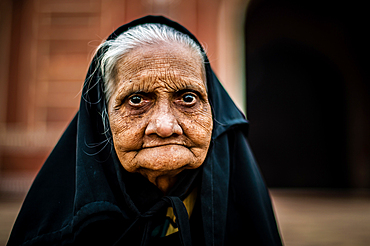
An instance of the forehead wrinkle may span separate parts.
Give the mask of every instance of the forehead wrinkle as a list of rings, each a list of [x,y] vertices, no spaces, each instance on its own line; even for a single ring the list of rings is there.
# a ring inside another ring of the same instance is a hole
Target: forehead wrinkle
[[[202,87],[200,83],[205,86],[201,61],[197,56],[194,56],[193,52],[178,52],[178,50],[173,51],[170,49],[165,51],[161,50],[153,49],[153,52],[146,52],[140,52],[140,48],[137,50],[133,50],[119,60],[118,69],[119,74],[117,75],[118,81],[124,82],[126,89],[122,88],[122,91],[149,91],[154,90],[161,86],[168,89],[190,88],[192,84],[197,84],[197,87]]]
[[[153,51],[148,52],[148,47],[143,51],[145,52],[140,52],[140,48],[132,51],[124,57],[122,59],[125,66],[131,68],[128,70],[139,71],[146,69],[151,70],[166,69],[179,68],[179,71],[184,71],[184,68],[191,71],[196,74],[200,74],[202,71],[202,62],[200,58],[195,55],[192,51],[185,48],[185,50],[191,52],[184,52],[172,51],[172,49],[164,51],[152,48]]]
[[[177,77],[173,79],[169,77],[165,79],[161,79],[161,77],[144,76],[140,76],[140,79],[136,80],[132,82],[125,81],[120,87],[118,92],[122,97],[136,92],[146,92],[146,93],[158,91],[162,91],[164,90],[168,92],[174,92],[186,89],[190,89],[198,91],[202,93],[206,93],[206,90],[204,86],[198,82],[199,80],[194,81],[192,80],[179,78]]]
[[[161,89],[161,90],[165,89],[169,92],[173,91],[175,92],[180,90],[189,89],[193,89],[198,91],[202,93],[206,93],[206,89],[203,81],[199,78],[183,76],[179,76],[177,71],[167,70],[164,74],[159,74],[156,72],[153,74],[147,74],[148,76],[144,76],[140,79],[142,79],[142,84],[151,91],[157,90]]]
[[[173,90],[181,88],[188,87],[192,84],[204,84],[201,75],[194,73],[194,74],[187,72],[182,69],[177,69],[172,66],[168,66],[168,68],[158,67],[151,67],[148,69],[142,69],[132,76],[133,80],[135,84],[137,83],[143,85],[147,89],[153,90],[158,87],[162,86],[168,89],[173,89]]]

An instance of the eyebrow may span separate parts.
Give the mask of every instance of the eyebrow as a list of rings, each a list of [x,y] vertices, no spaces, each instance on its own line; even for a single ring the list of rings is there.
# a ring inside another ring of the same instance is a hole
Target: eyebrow
[[[137,83],[133,82],[131,84],[123,83],[126,84],[122,87],[118,89],[117,98],[117,99],[121,100],[126,97],[133,94],[138,93],[149,93],[156,90],[156,88],[152,89],[153,88],[147,88],[150,86],[140,83],[141,82]],[[207,96],[207,89],[205,86],[204,88],[196,83],[191,83],[191,81],[185,80],[180,83],[174,88],[172,87],[168,87],[174,90],[174,92],[177,92],[183,90],[191,90],[196,91]]]
[[[188,84],[184,86],[179,88],[178,91],[185,90],[190,90],[199,91],[201,93],[207,93],[207,88],[205,87],[206,90],[203,90],[205,89],[196,84],[195,85],[193,84]]]
[[[118,88],[117,98],[115,99],[122,100],[126,97],[133,94],[141,92],[145,92],[145,90],[144,90],[137,85],[135,86],[134,82],[132,85],[125,85],[120,88]],[[138,88],[135,88],[136,87]]]

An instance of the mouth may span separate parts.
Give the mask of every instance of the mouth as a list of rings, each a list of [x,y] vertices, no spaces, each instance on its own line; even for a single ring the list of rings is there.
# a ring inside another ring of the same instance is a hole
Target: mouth
[[[164,143],[162,144],[144,144],[142,148],[144,149],[155,148],[159,147],[172,146],[181,146],[185,147],[187,146],[183,143]]]

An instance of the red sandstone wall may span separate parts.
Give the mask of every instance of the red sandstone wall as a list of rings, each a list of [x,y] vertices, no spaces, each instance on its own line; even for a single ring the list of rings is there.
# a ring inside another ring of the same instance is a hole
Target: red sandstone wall
[[[42,165],[63,131],[79,108],[80,92],[93,50],[109,33],[122,24],[148,14],[161,14],[171,18],[181,23],[194,33],[207,48],[213,66],[217,65],[216,29],[220,0],[81,0],[77,1],[67,0],[28,0],[18,1],[4,0],[1,10],[2,22],[5,38],[0,41],[2,69],[0,101],[0,177],[8,173],[27,172],[36,173]]]

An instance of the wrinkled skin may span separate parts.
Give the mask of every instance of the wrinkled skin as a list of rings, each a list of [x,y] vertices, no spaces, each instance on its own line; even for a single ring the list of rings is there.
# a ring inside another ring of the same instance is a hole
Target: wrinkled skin
[[[176,181],[176,176],[185,169],[195,169],[203,164],[209,147],[212,130],[212,115],[205,84],[205,76],[203,72],[200,58],[190,49],[179,44],[158,44],[136,48],[131,51],[117,63],[116,80],[117,85],[108,105],[108,112],[115,150],[122,165],[127,171],[140,173],[159,188],[165,194],[171,188]]]

